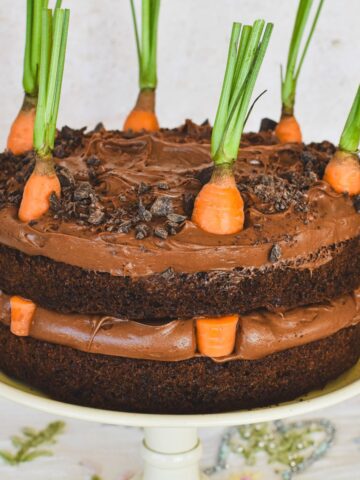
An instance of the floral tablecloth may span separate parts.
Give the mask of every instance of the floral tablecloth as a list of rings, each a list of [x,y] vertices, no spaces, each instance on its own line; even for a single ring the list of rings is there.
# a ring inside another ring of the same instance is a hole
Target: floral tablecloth
[[[200,429],[200,435],[204,444],[203,466],[214,480],[360,480],[360,396],[334,407],[309,415],[275,423],[228,429]],[[0,399],[1,424],[0,435],[0,480],[126,480],[142,466],[138,447],[142,436],[140,430],[58,418]]]

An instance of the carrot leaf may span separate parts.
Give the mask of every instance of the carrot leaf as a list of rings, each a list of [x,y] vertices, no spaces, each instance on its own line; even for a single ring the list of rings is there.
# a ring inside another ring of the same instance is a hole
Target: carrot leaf
[[[39,95],[35,124],[34,137],[34,146],[36,151],[42,156],[46,156],[50,154],[54,147],[56,128],[61,92],[65,60],[69,24],[70,12],[68,9],[56,9],[53,16],[51,9],[44,9],[42,13],[41,56],[40,62]]]
[[[300,0],[294,26],[288,54],[285,76],[281,75],[282,81],[282,92],[281,92],[283,108],[286,114],[293,114],[298,77],[300,73],[307,53],[323,6],[324,0],[320,0],[307,38],[301,56],[300,51],[302,41],[313,3],[313,0]]]
[[[134,0],[130,0],[131,11],[133,20],[138,59],[139,65],[139,85],[141,90],[148,89],[155,89],[157,85],[157,47],[158,23],[160,8],[160,0],[142,0],[141,27],[141,37],[139,31],[135,7]]]
[[[38,93],[39,85],[40,64],[41,50],[42,18],[42,14],[43,10],[48,8],[49,0],[27,0],[26,27],[26,34],[24,60],[23,87],[26,94],[36,97]],[[61,7],[62,0],[57,0],[56,2],[55,11]]]
[[[256,20],[252,26],[234,23],[230,41],[227,64],[219,103],[214,125],[211,142],[211,149],[212,157],[216,165],[233,164],[237,156],[241,137],[245,123],[248,117],[251,98],[260,69],[272,34],[273,24],[269,23],[265,26],[265,20]]]
[[[339,149],[353,153],[356,153],[358,150],[360,142],[360,85],[359,85],[348,117],[343,131],[340,140],[339,145]]]

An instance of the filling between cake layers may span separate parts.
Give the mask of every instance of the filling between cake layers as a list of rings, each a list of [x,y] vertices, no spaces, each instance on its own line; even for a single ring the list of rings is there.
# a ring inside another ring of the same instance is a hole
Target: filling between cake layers
[[[94,316],[75,314],[67,315],[37,307],[33,317],[29,335],[38,340],[66,346],[89,353],[100,354],[147,360],[170,361],[179,361],[201,356],[197,347],[196,320],[176,320],[163,325],[142,324],[137,322],[106,316]],[[260,310],[241,317],[237,329],[234,351],[229,356],[212,359],[218,362],[233,360],[256,360],[271,354],[328,337],[345,328],[356,325],[360,322],[360,289],[351,294],[342,296],[327,303],[298,308],[278,313]],[[0,322],[9,327],[11,320],[10,297],[0,292]]]

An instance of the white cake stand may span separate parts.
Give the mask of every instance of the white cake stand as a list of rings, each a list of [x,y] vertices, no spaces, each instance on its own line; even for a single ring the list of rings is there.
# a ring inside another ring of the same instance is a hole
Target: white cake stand
[[[306,413],[331,406],[360,394],[360,360],[357,365],[333,382],[329,383],[325,389],[313,392],[299,399],[275,406],[258,409],[219,414],[197,415],[168,415],[140,414],[110,411],[77,406],[55,401],[32,389],[12,380],[0,372],[0,395],[8,399],[52,414],[101,423],[140,427],[144,427],[144,440],[142,444],[142,455],[144,462],[144,472],[132,480],[205,480],[206,478],[200,471],[199,463],[201,456],[201,446],[197,433],[197,427],[208,427],[238,425],[242,425],[276,420]]]

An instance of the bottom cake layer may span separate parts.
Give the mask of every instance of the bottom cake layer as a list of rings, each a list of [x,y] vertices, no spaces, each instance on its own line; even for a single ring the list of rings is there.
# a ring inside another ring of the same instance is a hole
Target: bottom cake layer
[[[215,413],[269,405],[293,399],[311,390],[324,387],[328,381],[335,378],[356,363],[360,356],[360,324],[343,330],[324,339],[276,353],[259,360],[236,360],[219,364],[206,357],[177,362],[148,361],[86,353],[67,347],[40,341],[27,337],[18,337],[11,334],[8,327],[0,325],[0,367],[5,373],[38,389],[58,400],[81,405],[113,410],[133,412],[186,414],[197,413]]]

